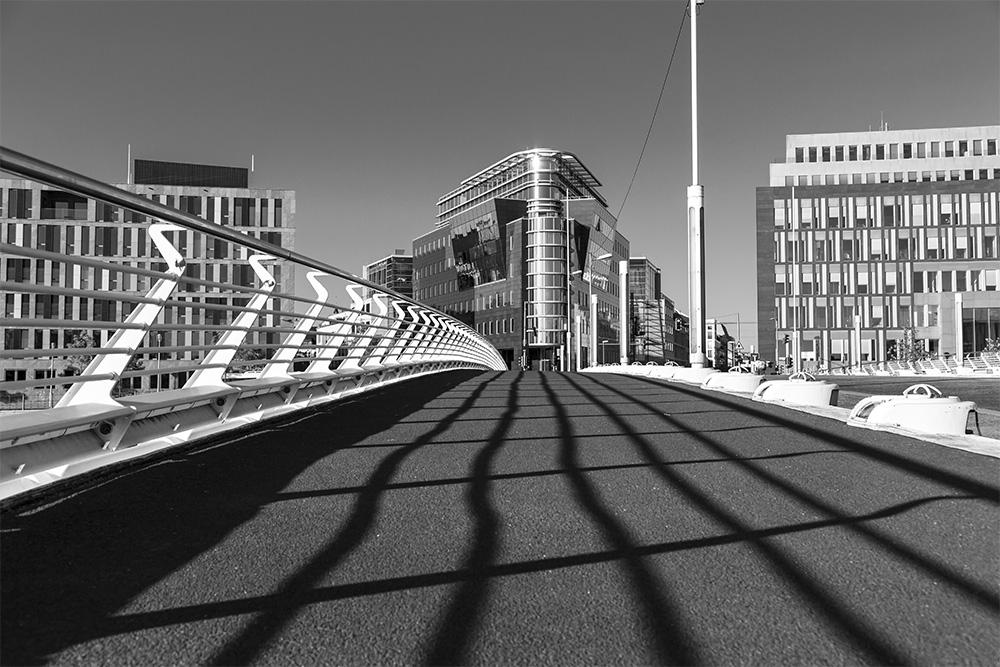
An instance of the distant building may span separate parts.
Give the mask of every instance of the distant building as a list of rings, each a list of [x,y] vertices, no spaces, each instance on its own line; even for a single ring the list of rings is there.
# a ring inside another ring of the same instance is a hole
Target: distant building
[[[762,360],[792,357],[795,367],[835,366],[891,358],[906,329],[912,326],[931,354],[965,354],[980,351],[986,339],[1000,337],[1000,263],[997,259],[1000,180],[1000,126],[881,131],[787,136],[785,161],[770,165],[770,185],[757,188],[758,338]]]
[[[601,184],[574,154],[547,149],[532,149],[512,154],[463,180],[457,188],[439,198],[436,228],[414,240],[415,298],[460,319],[490,339],[513,368],[522,363],[535,368],[561,368],[568,361],[576,365],[576,323],[579,315],[581,358],[585,366],[600,355],[590,348],[588,300],[591,293],[597,297],[598,346],[618,348],[620,324],[618,265],[629,256],[628,240],[616,230],[617,222],[598,190]]]
[[[661,363],[674,358],[674,303],[661,292],[661,270],[646,257],[630,257],[629,262],[629,299],[631,320],[632,344],[631,358],[636,361]]]
[[[362,271],[363,278],[380,286],[394,291],[404,296],[413,298],[413,256],[402,249],[398,249],[392,254],[363,266]]]
[[[690,352],[690,319],[688,315],[675,310],[674,313],[674,345],[673,356],[669,359],[680,365],[688,365],[690,361],[689,350]]]
[[[28,180],[0,178],[0,235],[33,248],[70,255],[117,260],[147,269],[158,257],[147,232],[152,220],[144,216]],[[294,250],[295,191],[247,187],[247,168],[135,160],[134,183],[115,186],[218,224],[234,227],[271,244]],[[7,279],[66,289],[146,294],[152,278],[81,267],[79,271],[60,271],[59,262],[4,256],[0,261],[0,271]],[[184,276],[240,286],[257,286],[244,252],[227,242],[211,240],[193,231],[185,231],[174,242],[186,259]],[[39,318],[110,322],[122,321],[128,313],[120,312],[121,302],[84,296],[55,296],[44,294],[8,294],[5,309],[5,318]],[[212,344],[210,331],[179,329],[154,333],[144,345],[192,348],[155,362],[165,373],[134,378],[134,388],[163,388],[180,386],[186,376],[169,373],[169,366],[205,355],[194,347]],[[4,348],[10,350],[70,347],[76,338],[86,335],[99,345],[107,341],[114,330],[94,329],[67,330],[12,326],[3,329]],[[165,321],[206,324],[229,322],[225,311],[167,306],[161,316]],[[9,381],[50,377],[48,361],[16,359],[5,361],[4,380]],[[187,290],[210,303],[238,308],[246,301],[231,290],[216,290],[207,298],[203,288],[181,282],[173,298],[184,299]],[[294,293],[294,268],[287,266],[277,269],[275,293]],[[277,343],[277,333],[262,333],[257,344]],[[279,326],[276,315],[268,313],[265,326]],[[281,309],[277,299],[267,308]],[[240,187],[219,184],[238,183]]]

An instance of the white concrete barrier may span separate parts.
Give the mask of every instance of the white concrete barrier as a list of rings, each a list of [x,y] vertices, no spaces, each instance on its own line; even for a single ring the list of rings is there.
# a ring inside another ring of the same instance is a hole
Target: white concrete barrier
[[[837,406],[839,394],[839,386],[833,383],[816,380],[814,376],[807,373],[795,373],[787,380],[767,381],[760,384],[755,390],[752,398],[756,401],[784,403],[800,405],[829,406]]]
[[[741,372],[731,372],[723,373],[719,372],[708,376],[702,384],[702,388],[705,389],[751,393],[755,392],[758,387],[765,379],[763,375]]]
[[[880,430],[893,429],[932,434],[967,435],[970,414],[976,412],[976,404],[971,401],[962,401],[956,396],[945,396],[935,387],[925,384],[917,384],[908,388],[900,395],[875,395],[861,400],[853,409],[847,421],[848,425]]]
[[[701,386],[709,376],[716,374],[722,374],[716,368],[695,368],[681,367],[673,374],[671,379],[689,384],[695,384]]]

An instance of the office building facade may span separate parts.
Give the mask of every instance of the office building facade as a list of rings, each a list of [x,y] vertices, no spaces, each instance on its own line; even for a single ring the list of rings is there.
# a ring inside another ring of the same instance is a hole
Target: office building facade
[[[620,315],[619,265],[628,258],[628,240],[617,231],[617,222],[598,189],[601,184],[574,154],[548,149],[532,149],[512,154],[462,181],[459,187],[439,198],[436,227],[413,241],[415,298],[473,326],[494,344],[513,368],[522,363],[535,368],[574,367],[578,356],[585,366],[599,356],[590,343],[590,297],[596,297],[598,343],[619,345]]]
[[[785,162],[770,164],[770,183],[756,192],[758,333],[762,360],[790,358],[796,368],[824,368],[892,358],[905,331],[912,327],[930,354],[966,354],[981,351],[986,339],[1000,336],[1000,263],[997,259],[1000,181],[1000,126],[796,135],[787,136]]]
[[[0,178],[0,232],[6,242],[61,254],[111,260],[144,269],[153,268],[159,258],[147,231],[154,219],[25,179]],[[247,169],[136,160],[134,182],[115,186],[214,223],[231,227],[283,248],[294,249],[295,192],[291,190],[249,188]],[[2,257],[0,271],[6,280],[79,291],[103,291],[145,294],[151,287],[151,277],[105,271],[84,266],[76,270],[53,260]],[[245,250],[186,229],[169,237],[186,259],[185,277],[256,288],[256,279],[247,262]],[[120,303],[83,294],[70,296],[6,293],[4,308],[6,318],[122,322],[129,313],[120,311]],[[80,330],[9,326],[4,329],[4,347],[9,350],[34,350],[71,347],[85,336],[100,346],[114,333],[114,329],[92,329],[83,325]],[[134,378],[134,389],[177,387],[185,378],[169,374],[170,365],[195,360],[205,353],[191,350],[145,362],[163,368],[163,374]],[[238,308],[247,300],[245,294],[238,296],[232,290],[202,287],[182,281],[173,298]],[[189,324],[223,324],[232,318],[222,311],[168,305],[161,316],[164,321]],[[44,360],[6,360],[3,378],[9,382],[60,375],[60,370]],[[212,344],[210,331],[178,329],[155,333],[143,346],[180,347]],[[275,268],[275,294],[294,292],[294,275],[290,266]],[[220,177],[245,187],[218,187]],[[274,333],[265,333],[259,344],[276,342]],[[271,319],[265,326],[278,326],[275,315],[262,315]],[[267,308],[280,309],[277,297]]]
[[[413,299],[413,256],[398,248],[393,254],[362,266],[362,277],[371,282]]]

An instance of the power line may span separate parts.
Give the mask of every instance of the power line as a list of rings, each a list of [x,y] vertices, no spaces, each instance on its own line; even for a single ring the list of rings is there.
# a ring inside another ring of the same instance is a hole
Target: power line
[[[655,121],[657,113],[661,103],[665,88],[685,21],[688,14],[688,3],[685,2],[684,11],[678,30],[659,94],[645,139],[628,187],[617,216],[615,217],[620,218],[623,209],[630,193],[650,137]]]

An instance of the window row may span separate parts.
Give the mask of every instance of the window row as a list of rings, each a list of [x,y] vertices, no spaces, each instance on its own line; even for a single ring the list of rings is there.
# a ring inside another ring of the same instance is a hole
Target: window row
[[[965,140],[946,140],[942,141],[836,145],[800,147],[795,147],[795,163],[859,161],[894,159],[915,159],[945,157],[960,157],[990,155],[997,155],[997,138]]]
[[[872,294],[898,294],[944,292],[974,292],[997,291],[998,271],[990,269],[928,271],[885,270],[876,272],[841,270],[806,271],[796,274],[776,273],[774,286],[776,297],[789,296],[836,295],[847,294],[863,295]]]
[[[98,257],[140,258],[155,259],[159,257],[145,227],[132,227],[89,225],[21,224],[4,222],[2,236],[7,243],[15,245],[71,255]],[[170,240],[181,255],[190,260],[235,259],[241,255],[231,243],[188,230],[171,233]],[[250,236],[279,247],[285,245],[284,232],[259,231],[246,233]],[[186,271],[184,275],[191,277],[190,271]]]
[[[813,233],[805,236],[782,233],[778,234],[774,246],[775,264],[794,264],[806,262],[842,262],[936,260],[995,259],[998,255],[998,230],[992,227],[939,235],[918,235],[911,237],[892,235],[880,238],[873,238],[867,235],[853,237],[837,234],[827,234],[827,238],[818,238]]]
[[[948,226],[964,225],[995,224],[1000,217],[1000,199],[988,193],[858,197],[774,199],[773,217],[775,229],[798,229]]]
[[[784,186],[806,186],[902,183],[913,182],[956,181],[984,180],[1000,178],[1000,168],[989,169],[982,168],[959,170],[913,171],[823,174],[803,175],[785,175]]]
[[[910,297],[868,297],[862,298],[844,297],[839,299],[810,300],[804,304],[792,299],[781,299],[777,305],[777,328],[796,330],[819,329],[852,329],[859,326],[863,329],[884,328],[897,328],[937,326],[939,322],[939,307],[933,304],[925,305],[914,304]]]

